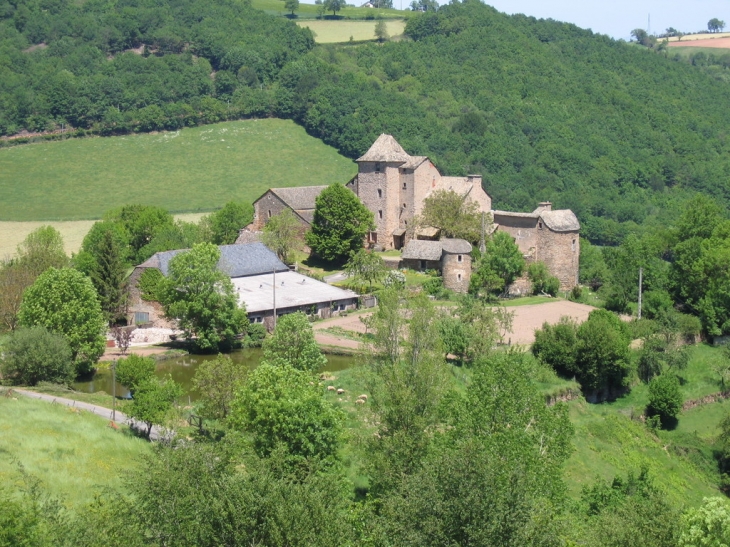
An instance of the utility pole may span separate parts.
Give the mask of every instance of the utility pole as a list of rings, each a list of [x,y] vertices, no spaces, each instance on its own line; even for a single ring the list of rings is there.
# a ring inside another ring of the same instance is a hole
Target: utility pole
[[[276,328],[277,317],[276,310],[276,284],[275,269],[273,269],[273,285],[272,283],[273,291],[273,325],[274,331]]]
[[[643,269],[641,266],[639,269],[639,281],[638,304],[638,319],[641,319],[642,313],[642,287],[643,273]]]
[[[115,411],[116,407],[116,364],[117,362],[115,358],[112,363],[112,389],[113,393],[112,416],[112,421],[116,421],[116,415]]]
[[[479,249],[481,254],[484,254],[486,249],[485,244],[485,212],[482,212],[481,219],[481,236]]]

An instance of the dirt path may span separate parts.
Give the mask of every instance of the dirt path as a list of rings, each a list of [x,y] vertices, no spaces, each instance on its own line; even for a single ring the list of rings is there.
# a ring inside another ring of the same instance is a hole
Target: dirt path
[[[567,316],[581,324],[595,308],[591,306],[564,300],[539,304],[509,307],[505,309],[514,313],[512,330],[506,335],[504,341],[513,344],[528,345],[533,343],[535,330],[541,328],[543,323],[556,324],[562,316]],[[349,349],[358,349],[360,344],[356,341],[320,331],[334,327],[355,333],[362,334],[366,332],[366,327],[360,318],[371,316],[372,310],[359,313],[351,314],[344,317],[340,316],[315,323],[313,328],[317,342],[323,345],[339,347]]]
[[[92,413],[119,424],[127,424],[131,428],[137,431],[147,429],[145,425],[130,418],[125,414],[117,410],[114,415],[114,419],[112,420],[112,410],[107,408],[57,396],[14,388],[12,388],[12,392],[31,398],[45,401],[51,403],[80,409]],[[153,426],[152,431],[150,436],[150,440],[156,441],[161,438],[161,431],[157,426]]]

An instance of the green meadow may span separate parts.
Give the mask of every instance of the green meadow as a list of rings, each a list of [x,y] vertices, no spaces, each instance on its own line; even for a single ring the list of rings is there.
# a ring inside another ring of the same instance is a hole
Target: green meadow
[[[306,20],[297,23],[303,27],[307,27],[314,32],[315,41],[318,43],[339,43],[351,41],[360,41],[375,40],[375,29],[376,21],[372,20],[362,21],[355,21],[347,20],[343,21],[331,20]],[[388,34],[391,39],[397,39],[402,35],[405,28],[405,20],[386,20],[386,26]]]
[[[75,139],[18,146],[0,149],[0,221],[79,220],[100,218],[108,209],[130,203],[162,206],[175,213],[212,211],[231,200],[253,201],[269,188],[329,184],[348,181],[356,172],[355,164],[321,141],[310,136],[295,122],[276,119],[263,119],[228,122],[176,131],[137,135]]]
[[[146,441],[133,436],[125,426],[116,431],[108,426],[108,420],[98,416],[42,401],[33,400],[22,396],[8,397],[0,389],[0,484],[10,489],[24,486],[19,464],[23,466],[26,473],[39,480],[46,491],[62,500],[69,508],[78,507],[91,501],[107,487],[122,488],[122,478],[126,473],[137,469],[139,456],[150,453],[151,445]]]

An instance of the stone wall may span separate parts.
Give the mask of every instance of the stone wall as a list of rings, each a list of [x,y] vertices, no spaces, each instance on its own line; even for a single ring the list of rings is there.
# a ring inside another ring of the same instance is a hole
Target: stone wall
[[[545,226],[538,228],[538,248],[535,260],[544,262],[551,274],[557,277],[560,281],[560,289],[564,291],[572,289],[578,281],[580,247],[579,249],[579,235],[577,231],[555,232]]]
[[[431,161],[426,159],[413,171],[414,197],[414,214],[418,215],[422,214],[424,202],[425,198],[435,189],[438,187],[441,175]]]
[[[494,212],[494,223],[499,225],[497,231],[502,231],[511,235],[523,255],[530,256],[534,254],[539,243],[537,225],[539,220],[537,217],[504,215]]]
[[[149,321],[153,327],[160,328],[177,328],[176,322],[167,320],[164,315],[164,311],[161,305],[157,302],[147,301],[142,299],[141,292],[138,286],[141,275],[148,268],[142,268],[136,267],[130,277],[128,283],[128,303],[127,320],[130,325],[135,324],[135,312],[149,313]]]
[[[461,293],[468,292],[471,274],[471,254],[455,254],[444,252],[441,266],[443,283],[445,288]]]
[[[401,259],[401,267],[417,271],[434,270],[441,271],[441,261],[434,261],[414,259]]]
[[[386,249],[394,248],[393,232],[400,226],[400,213],[399,170],[396,163],[361,162],[359,166],[358,180],[354,187],[359,198],[368,209],[373,212],[377,239],[376,243]]]
[[[279,198],[273,192],[269,191],[260,198],[254,205],[254,219],[251,225],[249,225],[251,231],[261,231],[271,217],[279,214],[284,210],[290,208]],[[308,229],[308,224],[295,214],[295,217],[300,221],[304,230]]]

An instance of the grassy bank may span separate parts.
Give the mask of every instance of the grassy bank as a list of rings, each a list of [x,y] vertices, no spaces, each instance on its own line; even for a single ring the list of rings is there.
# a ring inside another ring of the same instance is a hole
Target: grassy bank
[[[328,184],[348,181],[356,172],[355,164],[292,122],[278,119],[264,119],[229,122],[168,132],[114,137],[85,138],[12,147],[0,150],[0,221],[75,220],[100,218],[108,209],[130,203],[162,206],[175,213],[211,211],[234,199],[251,202],[269,188]]]
[[[69,507],[78,507],[90,501],[106,487],[121,488],[123,473],[137,469],[139,456],[151,450],[149,443],[131,435],[126,427],[117,430],[107,427],[108,421],[98,416],[61,406],[22,397],[15,398],[0,395],[0,483],[12,487],[22,486],[22,478],[18,471],[18,463],[22,465],[28,473],[40,480],[49,493],[62,498]]]

